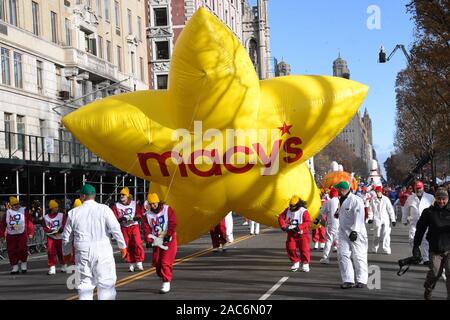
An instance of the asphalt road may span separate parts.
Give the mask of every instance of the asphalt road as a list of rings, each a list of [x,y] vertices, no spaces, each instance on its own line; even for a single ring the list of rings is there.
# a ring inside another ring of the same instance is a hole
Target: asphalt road
[[[376,254],[369,254],[369,272],[371,279],[376,279],[376,269],[380,270],[379,288],[340,290],[341,281],[335,253],[331,255],[331,265],[320,265],[321,252],[311,251],[311,269],[310,273],[290,272],[291,265],[284,248],[285,234],[277,229],[262,227],[261,235],[251,236],[247,226],[242,226],[242,219],[236,215],[234,231],[235,242],[229,246],[226,252],[212,252],[209,234],[187,245],[179,247],[175,265],[171,293],[164,295],[159,294],[161,283],[150,263],[152,249],[147,249],[143,272],[130,273],[116,252],[117,281],[117,299],[130,300],[212,300],[257,300],[263,298],[269,300],[314,299],[423,299],[423,283],[427,269],[423,266],[414,266],[402,277],[397,276],[397,260],[411,255],[407,240],[407,228],[401,225],[394,228],[392,236],[392,255]],[[7,261],[0,261],[0,300],[17,299],[21,300],[48,299],[76,299],[76,290],[69,290],[67,284],[68,274],[58,273],[52,277],[47,275],[46,254],[32,254],[28,264],[29,272],[24,275],[10,276],[10,267]],[[446,299],[445,283],[441,278],[432,296],[436,299]],[[370,240],[372,232],[367,224]]]

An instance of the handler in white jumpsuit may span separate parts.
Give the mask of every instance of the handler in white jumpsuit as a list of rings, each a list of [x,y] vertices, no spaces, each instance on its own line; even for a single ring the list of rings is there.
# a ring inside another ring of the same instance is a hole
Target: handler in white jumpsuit
[[[340,206],[337,213],[339,217],[338,254],[339,267],[343,283],[341,286],[342,290],[355,287],[359,288],[363,288],[367,285],[368,277],[368,264],[367,257],[368,245],[367,234],[365,226],[365,216],[363,200],[350,192],[349,182],[343,181],[334,186],[338,191],[340,195]],[[355,272],[356,274],[356,286],[355,283]]]
[[[390,199],[382,194],[382,187],[380,186],[375,187],[376,196],[370,200],[368,219],[368,223],[370,224],[374,223],[375,227],[374,234],[372,250],[373,253],[377,253],[381,241],[382,244],[382,249],[384,253],[390,255],[391,253],[390,241],[391,227],[396,225],[396,217],[395,212],[392,206]]]
[[[322,218],[326,217],[327,226],[326,227],[326,241],[325,246],[323,252],[323,258],[319,262],[323,264],[330,264],[329,256],[334,240],[337,244],[338,237],[339,223],[339,219],[335,217],[335,215],[339,208],[339,204],[338,193],[336,189],[332,188],[330,191],[330,198],[322,207],[319,214],[314,223],[317,224]]]
[[[409,243],[412,249],[413,245],[416,229],[416,225],[424,209],[428,208],[433,204],[434,200],[434,196],[425,192],[424,191],[424,186],[421,181],[417,181],[414,186],[415,193],[409,195],[403,207],[402,214],[402,222],[405,226],[409,224]],[[426,234],[423,238],[420,248],[421,253],[424,265],[429,263],[429,245],[426,239]]]
[[[111,209],[107,205],[100,204],[95,201],[95,189],[92,185],[86,184],[78,191],[83,204],[69,212],[68,217],[63,234],[63,253],[65,260],[72,255],[72,241],[75,249],[75,260],[77,272],[79,272],[79,280],[78,291],[80,300],[93,300],[93,288],[97,287],[98,300],[114,300],[116,296],[115,284],[117,278],[112,246],[110,241],[109,234],[112,234],[122,252],[122,257],[126,256],[126,244],[121,231],[120,225]]]

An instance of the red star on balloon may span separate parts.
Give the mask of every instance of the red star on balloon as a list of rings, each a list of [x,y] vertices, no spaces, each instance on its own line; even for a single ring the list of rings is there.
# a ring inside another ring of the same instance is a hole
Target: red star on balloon
[[[294,125],[287,125],[286,122],[284,122],[282,127],[278,127],[278,128],[281,132],[282,137],[285,133],[291,134],[290,132],[290,128],[294,127],[292,126]]]

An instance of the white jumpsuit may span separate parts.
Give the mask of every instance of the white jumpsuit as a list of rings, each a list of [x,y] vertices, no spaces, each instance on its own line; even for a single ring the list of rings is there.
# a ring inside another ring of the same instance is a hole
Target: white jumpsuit
[[[65,256],[72,253],[72,241],[75,251],[75,258],[76,268],[79,275],[80,282],[78,286],[79,300],[93,300],[93,289],[97,286],[98,300],[114,300],[116,296],[115,284],[117,278],[112,246],[110,241],[109,234],[112,234],[116,240],[120,249],[127,248],[121,230],[120,225],[113,212],[108,206],[98,203],[93,200],[87,200],[80,206],[71,210],[68,215],[68,217],[63,234],[63,253]]]
[[[233,222],[233,212],[231,211],[226,215],[225,219],[226,229],[226,240],[231,243],[234,241],[233,230],[234,223]]]
[[[372,250],[375,254],[378,250],[380,243],[382,243],[382,249],[384,253],[391,254],[390,240],[391,228],[391,222],[396,221],[395,211],[392,206],[391,201],[387,197],[383,195],[380,199],[377,197],[372,198],[370,202],[368,220],[372,220],[375,226]]]
[[[333,197],[324,204],[320,211],[319,216],[320,217],[326,216],[327,223],[326,232],[326,241],[323,253],[323,259],[328,259],[334,240],[337,242],[339,225],[339,219],[334,218],[334,214],[335,214],[339,208],[339,201],[338,197]]]
[[[343,282],[351,283],[355,283],[355,274],[357,283],[367,284],[368,278],[368,264],[367,257],[368,245],[367,234],[365,226],[365,216],[363,199],[350,193],[338,210],[339,218],[338,251],[338,258],[341,277]],[[357,232],[357,238],[355,242],[350,241],[349,236],[352,231]]]
[[[419,200],[418,196],[414,193],[408,196],[402,211],[402,223],[407,224],[409,221],[409,242],[411,247],[413,247],[414,236],[416,231],[416,225],[424,209],[428,208],[433,204],[434,200],[434,196],[430,194],[424,192],[420,200]],[[422,257],[424,262],[429,261],[429,245],[425,235],[422,242],[420,249]]]

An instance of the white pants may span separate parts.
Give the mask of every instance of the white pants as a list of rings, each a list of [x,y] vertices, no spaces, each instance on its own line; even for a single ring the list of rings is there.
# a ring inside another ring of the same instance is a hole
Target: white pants
[[[116,285],[116,270],[114,257],[112,248],[110,244],[104,245],[100,245],[92,244],[91,248],[87,250],[82,250],[76,249],[76,266],[79,273],[79,277],[80,283],[78,287],[79,299],[82,300],[93,300],[93,291],[96,286],[97,288],[98,300],[115,300],[116,296],[115,283]]]
[[[335,241],[337,242],[338,229],[336,228],[328,228],[327,226],[326,233],[326,239],[325,246],[323,252],[323,258],[327,260],[330,254],[333,243]]]
[[[338,254],[338,259],[342,282],[355,283],[355,273],[356,275],[356,281],[367,285],[368,277],[368,263],[367,258],[368,242],[367,237],[360,234],[358,234],[356,241],[352,242],[347,235],[343,231],[339,231]]]
[[[383,252],[387,253],[391,253],[390,240],[391,229],[390,224],[389,222],[384,221],[379,224],[380,225],[375,225],[374,231],[373,244],[372,251],[377,252],[381,241],[382,244],[382,248]]]
[[[232,242],[234,241],[233,230],[233,219],[232,212],[231,212],[225,217],[226,231],[227,242]]]
[[[259,234],[260,232],[260,224],[256,222],[252,221],[250,221],[250,233],[253,234]]]
[[[427,231],[424,235],[422,242],[420,246],[421,255],[424,262],[429,261],[429,244],[427,240],[426,241]],[[411,247],[412,248],[414,244],[414,238],[416,230],[416,223],[412,224],[410,224],[409,235],[409,243]]]

